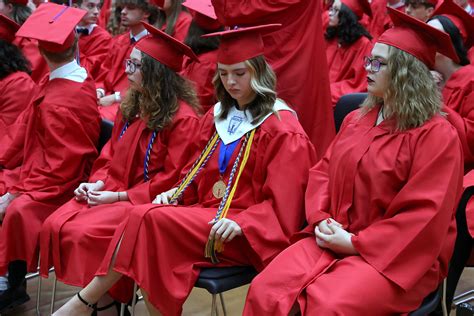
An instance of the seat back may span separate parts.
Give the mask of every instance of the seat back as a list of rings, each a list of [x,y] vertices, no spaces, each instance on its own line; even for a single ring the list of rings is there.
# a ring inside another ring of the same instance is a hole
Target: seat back
[[[112,134],[112,132],[114,124],[112,121],[106,119],[102,119],[101,123],[100,132],[97,148],[99,153],[101,151],[104,146],[109,140]]]
[[[343,121],[346,115],[355,110],[359,108],[359,107],[367,97],[368,93],[354,93],[348,94],[342,96],[338,101],[334,109],[334,117],[336,130],[336,134],[338,132]]]

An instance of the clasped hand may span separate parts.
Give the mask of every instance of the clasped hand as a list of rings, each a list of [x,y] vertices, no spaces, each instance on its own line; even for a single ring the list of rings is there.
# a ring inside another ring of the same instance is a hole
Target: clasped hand
[[[319,247],[329,249],[338,254],[345,255],[357,255],[358,253],[354,247],[350,238],[354,235],[343,229],[341,224],[337,222],[333,219],[327,219],[319,222],[314,231],[316,236],[316,242]]]
[[[237,236],[242,236],[242,230],[240,226],[234,221],[227,218],[224,218],[217,221],[213,220],[207,223],[212,226],[209,236],[209,241],[213,238],[215,239],[215,243],[220,243],[229,242]]]
[[[104,183],[100,180],[95,183],[81,183],[78,188],[74,191],[75,197],[77,201],[87,201],[89,206],[94,206],[102,204],[108,204],[116,202],[118,198],[117,192],[107,191],[99,191],[104,187]]]
[[[160,194],[158,194],[152,202],[154,204],[170,204],[170,200],[177,190],[177,188],[173,188],[169,190]],[[176,205],[179,203],[176,201],[175,201],[171,204]]]
[[[2,222],[5,215],[6,211],[7,208],[10,204],[16,197],[16,195],[6,192],[3,196],[0,197],[0,223]]]

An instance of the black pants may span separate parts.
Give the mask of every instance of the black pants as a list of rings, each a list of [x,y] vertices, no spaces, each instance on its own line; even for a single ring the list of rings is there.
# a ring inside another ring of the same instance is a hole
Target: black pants
[[[14,261],[10,262],[8,269],[8,278],[9,286],[12,288],[18,287],[24,283],[25,277],[27,273],[27,266],[25,261],[17,260],[18,261]]]

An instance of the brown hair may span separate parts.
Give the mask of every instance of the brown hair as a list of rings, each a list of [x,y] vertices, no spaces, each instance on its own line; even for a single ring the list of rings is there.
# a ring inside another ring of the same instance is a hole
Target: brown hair
[[[159,9],[154,5],[148,3],[147,1],[143,0],[117,0],[115,6],[118,7],[122,8],[127,5],[131,6],[135,6],[148,13],[149,13],[148,22],[153,25],[158,22],[157,21],[159,13]]]
[[[182,0],[170,0],[171,2],[170,15],[166,16],[165,12],[161,10],[160,9],[157,17],[156,26],[161,29],[162,26],[166,24],[166,28],[164,31],[168,34],[173,36],[175,32],[175,26],[179,16],[182,11],[184,10],[182,6]]]
[[[43,55],[49,60],[55,63],[61,63],[74,60],[75,55],[77,50],[78,42],[77,36],[76,35],[74,42],[71,47],[61,52],[50,52],[45,50],[39,46],[39,49],[42,55]]]

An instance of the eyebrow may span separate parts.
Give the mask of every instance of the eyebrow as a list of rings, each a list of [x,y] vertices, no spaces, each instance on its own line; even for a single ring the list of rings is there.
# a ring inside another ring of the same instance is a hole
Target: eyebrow
[[[246,68],[242,67],[243,68],[231,69],[218,68],[218,70],[223,71],[239,71],[246,70]]]

